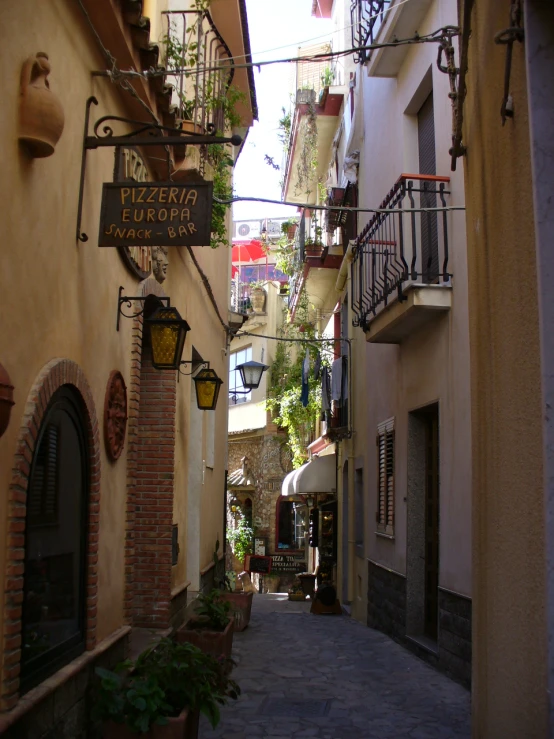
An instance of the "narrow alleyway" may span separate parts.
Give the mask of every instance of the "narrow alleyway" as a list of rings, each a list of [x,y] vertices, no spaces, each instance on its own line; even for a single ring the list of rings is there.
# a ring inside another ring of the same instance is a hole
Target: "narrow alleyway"
[[[347,617],[333,616],[314,616],[309,613],[309,604],[289,602],[284,595],[255,595],[250,625],[244,632],[235,634],[233,651],[237,664],[233,675],[242,688],[241,699],[223,709],[221,724],[214,731],[203,717],[201,724],[200,739],[247,739],[259,737],[311,737],[315,739],[395,739],[402,736],[417,739],[444,739],[470,736],[470,696],[466,690],[429,666],[387,637]]]

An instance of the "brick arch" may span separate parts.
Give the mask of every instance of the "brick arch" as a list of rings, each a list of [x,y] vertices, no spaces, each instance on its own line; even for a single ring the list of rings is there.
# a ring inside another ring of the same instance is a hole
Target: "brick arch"
[[[90,469],[86,598],[86,650],[92,650],[96,644],[97,582],[98,542],[100,494],[100,446],[98,422],[92,392],[84,373],[76,363],[70,360],[57,358],[52,360],[43,367],[29,392],[19,434],[9,490],[9,504],[7,526],[7,556],[4,586],[5,594],[3,636],[3,670],[1,680],[0,705],[2,710],[9,710],[18,702],[21,650],[22,606],[23,602],[26,508],[27,492],[32,461],[40,428],[51,398],[58,389],[65,385],[71,385],[79,392],[84,405]]]
[[[127,486],[125,552],[125,580],[124,617],[128,624],[137,624],[136,602],[137,590],[136,571],[141,562],[137,547],[137,511],[138,497],[141,493],[137,489],[140,476],[144,474],[140,463],[143,452],[141,446],[140,421],[141,382],[144,378],[144,370],[142,366],[143,352],[143,315],[133,318],[131,354],[131,374],[128,397]],[[159,297],[168,297],[160,284],[151,275],[139,284],[137,295],[141,297],[152,295]],[[170,396],[169,402],[175,405],[175,377],[168,371],[165,378],[168,392]],[[168,467],[174,463],[174,437],[166,462]],[[171,528],[173,510],[172,505],[169,514]],[[139,311],[144,305],[137,302],[136,307]],[[169,579],[172,572],[169,567]],[[172,490],[173,478],[170,482]],[[169,595],[170,583],[167,590]]]

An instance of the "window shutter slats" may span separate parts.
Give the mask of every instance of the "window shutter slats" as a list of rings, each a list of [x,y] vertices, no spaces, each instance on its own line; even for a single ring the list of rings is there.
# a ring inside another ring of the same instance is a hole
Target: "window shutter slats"
[[[378,453],[378,501],[376,517],[378,527],[388,533],[392,533],[394,526],[394,470],[395,448],[394,417],[378,425],[377,439]]]

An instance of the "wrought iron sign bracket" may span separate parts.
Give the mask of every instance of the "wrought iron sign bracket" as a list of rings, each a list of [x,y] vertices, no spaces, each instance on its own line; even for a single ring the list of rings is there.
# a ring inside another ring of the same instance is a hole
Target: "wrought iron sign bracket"
[[[116,330],[119,331],[120,321],[120,316],[127,318],[135,318],[144,314],[144,304],[142,309],[136,313],[128,314],[124,313],[121,306],[125,305],[129,308],[132,308],[132,301],[138,301],[144,303],[149,296],[130,296],[122,295],[124,287],[120,285],[118,293],[118,302],[116,326]],[[167,307],[170,307],[170,297],[160,297],[156,296],[156,299],[161,303],[165,303]]]
[[[182,130],[161,125],[153,122],[149,123],[116,116],[104,116],[98,119],[94,125],[93,135],[89,135],[90,110],[92,105],[99,105],[96,97],[92,96],[87,99],[85,117],[78,205],[76,237],[78,241],[84,242],[88,241],[88,235],[81,231],[82,212],[86,167],[86,155],[88,150],[105,147],[132,146],[176,146],[185,147],[191,145],[199,146],[213,144],[231,144],[238,147],[242,142],[242,137],[238,135],[228,137],[216,136],[215,128],[212,123],[208,127],[208,133],[202,134],[188,133],[184,134]],[[118,136],[114,135],[113,127],[108,122],[114,122],[135,128],[131,132]],[[118,309],[118,326],[119,324],[119,307]]]

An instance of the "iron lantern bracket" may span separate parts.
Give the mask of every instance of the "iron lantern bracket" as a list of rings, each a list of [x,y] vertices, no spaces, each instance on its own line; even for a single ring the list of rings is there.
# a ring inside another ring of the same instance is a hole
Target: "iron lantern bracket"
[[[138,301],[144,304],[148,296],[127,296],[122,294],[125,287],[121,286],[120,285],[118,293],[118,304],[117,313],[116,330],[119,331],[120,321],[120,316],[127,318],[135,318],[144,314],[145,305],[140,311],[130,314],[123,313],[122,306],[125,305],[129,308],[132,308],[132,301]],[[160,303],[165,303],[166,307],[170,307],[170,297],[161,297],[155,296]]]
[[[185,376],[189,376],[193,374],[197,369],[202,368],[210,368],[210,361],[183,360],[179,363],[182,365],[192,365],[191,372],[189,373],[182,372],[179,368],[178,371],[179,374]]]
[[[207,125],[208,133],[201,134],[189,133],[185,135],[182,129],[164,126],[155,122],[148,123],[122,117],[109,115],[99,118],[93,126],[93,135],[89,135],[90,110],[92,105],[98,105],[97,97],[91,96],[87,99],[86,106],[78,204],[76,237],[78,241],[84,242],[88,241],[88,235],[81,231],[81,226],[87,151],[104,147],[133,146],[141,147],[150,146],[166,147],[168,167],[169,170],[169,146],[176,146],[185,147],[190,145],[201,146],[212,144],[231,144],[238,147],[242,142],[242,137],[235,133],[232,137],[217,136],[214,124]],[[120,123],[127,127],[132,127],[132,131],[115,137],[112,123]]]

